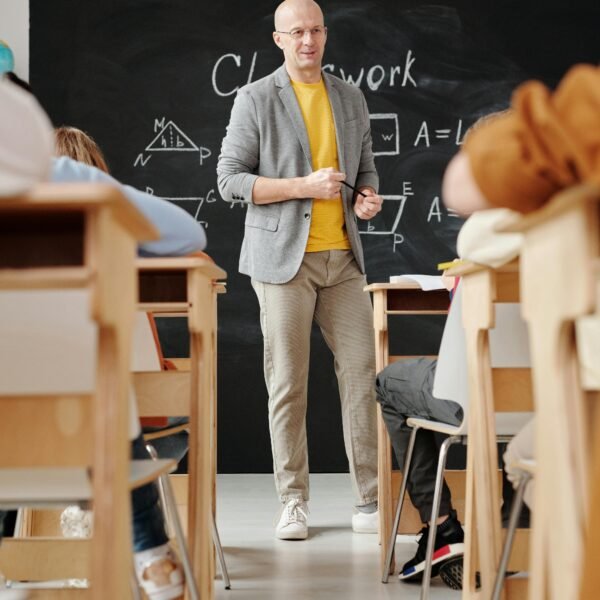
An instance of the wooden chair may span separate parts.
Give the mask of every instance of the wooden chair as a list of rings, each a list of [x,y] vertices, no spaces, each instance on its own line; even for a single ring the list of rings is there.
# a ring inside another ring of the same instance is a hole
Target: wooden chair
[[[440,348],[441,359],[438,363],[438,370],[433,393],[436,398],[453,400],[463,408],[463,421],[456,425],[419,418],[409,418],[406,423],[412,430],[408,446],[403,473],[409,474],[413,447],[420,429],[437,432],[448,436],[440,448],[437,475],[431,515],[426,557],[426,564],[423,574],[421,593],[423,600],[429,596],[430,580],[436,532],[447,453],[451,444],[468,443],[469,414],[470,404],[468,394],[465,340],[462,321],[462,289],[458,288],[453,302],[453,306],[447,320]],[[499,441],[506,441],[516,434],[531,416],[519,414],[500,414],[495,417],[494,432]],[[522,353],[515,352],[513,356],[507,358],[506,335],[491,335],[491,354],[498,357],[498,364],[502,367],[521,367],[524,360]],[[503,306],[498,313],[498,329],[519,332],[520,320],[515,313],[515,306]],[[407,477],[403,477],[396,515],[389,543],[390,547],[383,573],[382,582],[387,583],[390,561],[401,512]]]
[[[463,598],[487,598],[491,597],[501,552],[502,536],[500,517],[500,498],[495,414],[500,412],[533,411],[530,368],[492,368],[490,349],[490,332],[495,326],[497,304],[519,302],[519,267],[516,261],[497,269],[469,263],[449,269],[448,274],[461,277],[463,292],[463,322],[465,330],[469,387],[469,416],[467,460],[467,499],[465,529],[465,551],[463,571]],[[521,556],[513,557],[512,570],[527,571],[527,561],[522,559],[522,552],[527,546],[527,534],[520,534],[519,548]],[[507,584],[511,598],[523,593],[524,580],[510,580]],[[476,573],[480,574],[480,588],[476,588]]]
[[[188,521],[187,529],[194,571],[200,583],[201,598],[213,598],[214,590],[213,582],[215,570],[212,545],[214,520],[216,469],[216,359],[217,328],[216,296],[224,287],[216,281],[226,278],[226,273],[207,258],[182,257],[165,259],[141,259],[137,262],[140,284],[139,308],[158,316],[187,316],[190,335],[190,371],[181,370],[136,374],[134,380],[140,416],[189,416],[189,448],[187,493]]]
[[[13,351],[8,330],[14,322],[4,314],[2,320],[0,375],[2,418],[0,422],[0,463],[3,480],[0,490],[3,507],[26,499],[54,503],[59,497],[68,501],[91,497],[98,521],[92,540],[81,542],[70,540],[59,548],[50,540],[5,540],[0,550],[0,567],[11,579],[20,579],[22,566],[34,567],[25,574],[31,581],[62,577],[86,577],[92,582],[87,596],[99,600],[131,597],[131,559],[128,441],[129,344],[136,298],[135,257],[137,239],[156,239],[156,231],[119,192],[105,185],[42,185],[25,196],[0,200],[0,300],[22,292],[28,303],[32,294],[43,293],[57,302],[53,290],[60,290],[59,297],[73,299],[82,310],[68,317],[69,322],[78,318],[84,327],[97,331],[90,348],[96,352],[88,372],[79,365],[62,365],[65,372],[76,377],[62,378],[60,370],[30,372],[36,346],[24,357]],[[35,469],[36,476],[18,482],[17,469]],[[75,476],[74,488],[52,477]],[[16,480],[15,493],[9,496],[8,478]],[[38,597],[53,598],[52,592],[46,591]],[[47,489],[42,486],[42,478],[49,480]],[[32,330],[32,340],[39,333]]]
[[[598,268],[600,252],[600,188],[589,185],[582,185],[562,192],[546,205],[535,212],[508,223],[502,230],[523,232],[524,240],[521,255],[521,281],[523,313],[530,330],[536,409],[536,471],[533,518],[535,527],[531,556],[531,600],[578,598],[585,600],[596,597],[600,584],[598,565],[600,558],[600,517],[597,508],[600,504],[600,438],[595,433],[600,425],[600,414],[597,410],[597,392],[587,392],[581,384],[574,330],[576,321],[587,315],[598,314]]]

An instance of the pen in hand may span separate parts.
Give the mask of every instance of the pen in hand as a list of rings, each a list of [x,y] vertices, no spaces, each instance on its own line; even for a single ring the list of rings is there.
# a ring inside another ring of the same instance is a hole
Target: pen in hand
[[[341,179],[341,183],[345,185],[355,192],[363,196],[363,197],[367,197],[367,195],[360,191],[356,188],[345,181]]]

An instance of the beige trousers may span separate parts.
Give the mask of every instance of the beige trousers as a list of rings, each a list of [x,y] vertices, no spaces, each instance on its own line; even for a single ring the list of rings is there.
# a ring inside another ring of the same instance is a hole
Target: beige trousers
[[[292,280],[284,284],[273,284],[251,281],[260,303],[261,324],[264,340],[264,370],[269,399],[269,419],[276,488],[282,503],[291,498],[309,499],[308,462],[306,431],[307,388],[311,330],[313,319],[319,326],[326,342],[333,353],[340,394],[344,440],[357,507],[377,500],[377,448],[375,394],[375,359],[372,308],[369,296],[362,290],[366,282],[350,251],[333,250],[306,254],[298,272]]]

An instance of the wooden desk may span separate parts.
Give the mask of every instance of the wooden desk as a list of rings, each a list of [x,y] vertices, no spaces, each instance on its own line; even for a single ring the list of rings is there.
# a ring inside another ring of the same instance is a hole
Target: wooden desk
[[[205,258],[181,257],[178,258],[140,259],[137,263],[139,274],[139,309],[156,314],[187,316],[190,335],[190,372],[169,371],[158,373],[139,373],[135,377],[139,406],[144,407],[139,416],[189,416],[189,441],[188,470],[189,474],[188,497],[188,544],[201,598],[208,600],[214,596],[214,557],[212,541],[212,515],[214,508],[216,477],[216,373],[217,315],[216,294],[223,292],[223,285],[216,280],[226,278],[226,272]]]
[[[376,283],[368,285],[364,289],[373,295],[376,360],[376,371],[379,372],[397,357],[389,355],[388,315],[424,315],[447,314],[449,303],[449,296],[447,290],[439,290],[424,292],[416,283],[403,282],[401,283]],[[384,567],[393,520],[392,456],[389,436],[378,405],[377,433],[378,437],[378,497],[380,525],[380,537],[381,547],[380,552],[381,566]],[[395,568],[392,562],[391,571]]]
[[[75,184],[45,184],[20,197],[0,199],[0,290],[84,289],[90,292],[92,317],[98,326],[96,385],[92,395],[5,395],[0,399],[3,417],[0,421],[0,459],[3,466],[52,465],[60,455],[72,465],[91,467],[96,525],[90,548],[89,576],[92,585],[86,596],[99,600],[131,597],[131,551],[130,498],[128,483],[129,444],[128,435],[128,409],[130,340],[136,300],[136,280],[134,268],[136,241],[157,239],[158,233],[125,198],[111,186]],[[14,576],[10,569],[22,567],[22,560],[10,563],[10,553],[22,542],[29,542],[30,555],[40,559],[30,563],[35,569],[32,580],[47,578],[53,566],[62,568],[64,577],[70,565],[67,561],[55,565],[34,540],[15,540],[2,544],[2,567],[8,577]],[[68,429],[51,438],[46,434],[51,423],[70,416]],[[39,597],[46,599],[57,597],[53,591],[44,590]],[[36,441],[24,447],[25,433],[32,435]],[[27,427],[17,426],[19,417],[26,419]]]
[[[562,192],[544,207],[505,226],[501,230],[523,232],[524,239],[521,255],[521,279],[524,313],[530,331],[536,410],[536,465],[534,511],[535,526],[531,557],[531,600],[578,598],[586,600],[597,597],[600,586],[600,536],[600,436],[596,435],[600,427],[600,412],[597,408],[598,395],[584,392],[579,381],[574,330],[574,323],[579,317],[595,313],[599,318],[600,204],[600,188],[583,185]]]

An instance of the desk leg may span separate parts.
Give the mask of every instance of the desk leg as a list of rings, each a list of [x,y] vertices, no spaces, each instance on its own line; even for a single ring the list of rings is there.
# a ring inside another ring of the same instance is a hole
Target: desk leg
[[[216,524],[216,485],[217,463],[217,423],[218,413],[217,388],[217,293],[213,283],[212,285],[211,302],[211,313],[213,316],[210,333],[211,338],[210,355],[211,392],[210,396],[211,412],[211,428],[212,432],[210,449],[211,453],[211,490],[212,516]],[[216,577],[216,548],[213,543],[213,551],[210,557],[210,563],[212,580]]]
[[[380,549],[380,562],[382,570],[385,564],[389,543],[389,539],[392,529],[393,513],[392,474],[391,443],[381,413],[380,407],[378,406],[377,430],[378,440],[378,494]],[[374,297],[374,315],[376,362],[376,370],[378,374],[387,365],[389,352],[388,347],[388,338],[387,321],[385,309],[386,298],[382,292],[375,292]],[[393,559],[390,566],[390,574],[395,570],[395,563]]]
[[[189,316],[190,325],[191,389],[189,458],[188,521],[188,537],[193,569],[197,580],[200,597],[204,600],[211,600],[214,596],[214,583],[211,571],[211,558],[213,554],[212,537],[212,492],[213,470],[211,446],[212,442],[211,372],[212,366],[209,354],[212,346],[211,325],[213,314],[211,310],[211,282],[204,279],[201,274],[189,273],[189,284],[193,301]]]

